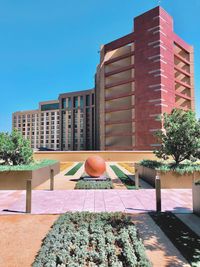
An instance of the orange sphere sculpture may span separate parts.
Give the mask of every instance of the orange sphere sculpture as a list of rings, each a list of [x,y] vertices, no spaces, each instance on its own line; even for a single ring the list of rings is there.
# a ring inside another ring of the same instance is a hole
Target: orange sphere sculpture
[[[94,177],[95,177],[95,178],[100,176],[104,173],[106,169],[106,165],[104,159],[98,156],[90,156],[85,162],[85,171],[89,176]]]

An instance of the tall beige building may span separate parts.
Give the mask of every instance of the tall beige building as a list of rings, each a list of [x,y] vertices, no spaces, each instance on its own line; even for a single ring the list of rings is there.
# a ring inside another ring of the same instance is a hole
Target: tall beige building
[[[13,113],[13,128],[17,129],[22,133],[25,138],[29,139],[31,143],[31,147],[34,149],[42,148],[46,148],[54,150],[58,150],[60,148],[59,137],[60,131],[59,126],[60,124],[59,103],[58,99],[53,101],[47,101],[39,103],[39,109],[35,110],[25,111],[20,111]]]
[[[65,150],[93,150],[95,147],[95,104],[94,89],[70,93],[60,94],[58,100],[47,101],[39,103],[39,108],[36,110],[24,111],[20,111],[13,113],[13,128],[17,129],[22,133],[24,137],[30,140],[32,149],[38,150],[36,149]]]

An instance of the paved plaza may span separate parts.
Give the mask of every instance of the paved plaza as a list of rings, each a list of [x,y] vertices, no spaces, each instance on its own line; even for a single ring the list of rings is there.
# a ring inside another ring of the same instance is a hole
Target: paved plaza
[[[69,211],[82,211],[101,212],[105,211],[109,212],[120,211],[130,213],[144,213],[152,211],[155,211],[156,207],[155,196],[155,189],[142,189],[138,190],[57,190],[53,191],[45,190],[32,190],[32,214],[57,214]],[[162,189],[162,211],[171,211],[175,213],[192,213],[192,190],[188,189]],[[25,191],[0,191],[0,214],[21,213],[25,213]]]

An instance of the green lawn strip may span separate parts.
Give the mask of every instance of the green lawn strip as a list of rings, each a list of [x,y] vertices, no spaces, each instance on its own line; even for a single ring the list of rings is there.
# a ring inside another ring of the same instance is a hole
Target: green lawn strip
[[[164,212],[166,213],[150,213],[150,215],[156,223],[162,230],[165,234],[171,241],[174,245],[181,253],[186,260],[188,261],[191,266],[199,267],[200,265],[200,237],[185,224],[177,217],[173,214],[169,212]]]
[[[113,189],[113,184],[111,180],[110,179],[105,181],[89,181],[81,179],[81,180],[78,181],[75,186],[75,189]]]
[[[110,165],[111,168],[117,176],[121,181],[127,188],[128,189],[136,189],[134,181],[131,180],[128,175],[127,175],[119,168],[115,165]]]
[[[54,164],[58,162],[57,160],[53,160],[43,159],[45,160],[38,161],[34,161],[33,163],[26,165],[16,165],[12,166],[8,165],[0,165],[0,172],[7,171],[30,171],[34,170]]]
[[[105,266],[120,267],[124,266],[131,267],[148,267],[152,266],[146,256],[145,249],[139,236],[137,230],[130,217],[122,213],[103,213],[77,212],[73,213],[69,212],[60,216],[44,239],[41,248],[36,257],[32,267],[49,266],[71,266],[75,267],[94,266]]]
[[[81,162],[77,164],[64,175],[66,176],[70,176],[75,175],[78,170],[80,169],[83,164],[82,162]]]

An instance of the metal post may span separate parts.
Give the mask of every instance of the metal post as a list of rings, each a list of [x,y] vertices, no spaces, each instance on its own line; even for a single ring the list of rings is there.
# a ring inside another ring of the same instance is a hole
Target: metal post
[[[50,190],[53,191],[54,189],[54,171],[52,168],[50,171]]]
[[[155,179],[155,183],[156,195],[156,210],[157,212],[161,212],[161,184],[160,177],[157,175]]]
[[[137,164],[135,164],[135,185],[136,189],[139,189],[139,173]]]
[[[31,213],[31,209],[32,195],[32,182],[31,180],[27,180],[26,183],[26,213]]]

